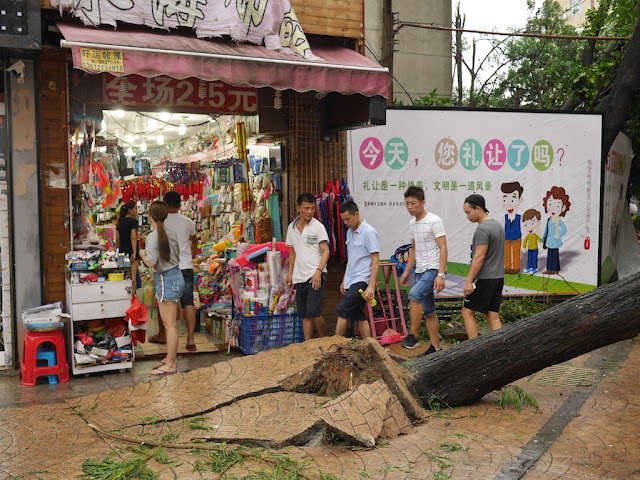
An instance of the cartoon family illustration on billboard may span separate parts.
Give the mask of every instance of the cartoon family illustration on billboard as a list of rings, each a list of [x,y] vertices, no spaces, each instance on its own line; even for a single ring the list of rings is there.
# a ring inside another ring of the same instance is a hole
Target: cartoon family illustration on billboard
[[[523,195],[524,189],[520,183],[516,181],[501,184],[505,226],[505,262],[504,266],[506,274],[516,274],[521,273],[520,252],[527,253],[527,265],[523,273],[534,274],[538,272],[538,262],[539,246],[547,250],[546,268],[542,273],[546,275],[557,275],[561,269],[560,260],[560,249],[563,245],[563,238],[567,233],[567,227],[562,219],[570,209],[571,203],[568,195],[563,187],[554,186],[546,192],[542,202],[545,212],[548,216],[542,236],[538,235],[542,214],[537,210],[532,208],[528,209],[521,215],[517,213],[523,201]]]

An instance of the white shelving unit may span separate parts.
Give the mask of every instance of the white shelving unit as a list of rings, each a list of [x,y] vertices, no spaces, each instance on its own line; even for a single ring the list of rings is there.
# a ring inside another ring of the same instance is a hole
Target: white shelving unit
[[[75,331],[75,326],[79,323],[91,320],[124,317],[131,306],[132,290],[132,284],[130,279],[119,281],[106,281],[102,283],[71,283],[70,277],[74,272],[83,273],[93,272],[106,274],[111,272],[122,271],[130,273],[130,267],[119,267],[114,269],[92,270],[67,270],[66,287],[66,304],[67,312],[71,315],[69,332],[70,352],[70,365],[74,375],[114,370],[124,370],[133,367],[134,353],[132,345],[131,361],[106,361],[93,364],[77,364],[74,357]]]

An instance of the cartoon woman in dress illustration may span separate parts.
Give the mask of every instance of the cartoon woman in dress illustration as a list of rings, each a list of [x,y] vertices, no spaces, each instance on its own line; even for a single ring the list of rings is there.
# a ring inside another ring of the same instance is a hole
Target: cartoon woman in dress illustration
[[[563,187],[553,186],[547,193],[543,200],[545,212],[551,216],[547,220],[543,238],[543,247],[547,249],[547,270],[543,274],[555,275],[560,271],[559,249],[563,244],[562,237],[567,234],[567,229],[561,217],[564,217],[569,210],[571,204],[568,195]]]

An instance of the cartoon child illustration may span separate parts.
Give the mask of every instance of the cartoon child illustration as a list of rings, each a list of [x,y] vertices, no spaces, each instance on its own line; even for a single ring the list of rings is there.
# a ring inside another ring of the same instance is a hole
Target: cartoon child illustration
[[[543,248],[547,248],[547,270],[543,274],[555,275],[560,271],[559,248],[563,245],[562,238],[567,233],[567,229],[564,223],[560,217],[564,217],[569,210],[571,204],[568,195],[563,187],[553,186],[547,193],[543,200],[544,209],[550,216],[547,221],[543,237]]]
[[[528,232],[523,241],[522,248],[522,252],[528,252],[527,261],[527,267],[523,272],[534,274],[537,272],[538,256],[538,243],[542,243],[542,238],[536,233],[540,224],[541,218],[540,212],[534,209],[528,209],[522,216],[522,221],[524,228],[524,230]]]
[[[506,212],[505,217],[505,273],[510,274],[516,274],[520,272],[520,252],[522,235],[521,232],[521,216],[515,213],[516,209],[522,200],[523,187],[517,182],[511,182],[501,184],[501,189],[503,193],[502,198],[503,207]]]

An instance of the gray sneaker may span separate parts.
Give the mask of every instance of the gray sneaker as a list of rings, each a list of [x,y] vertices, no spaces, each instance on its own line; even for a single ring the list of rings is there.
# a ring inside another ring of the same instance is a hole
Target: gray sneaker
[[[402,342],[403,347],[407,348],[408,349],[413,349],[419,346],[420,343],[416,337],[412,334],[408,334],[407,337],[404,338]]]

